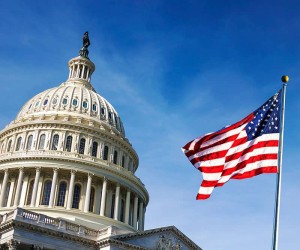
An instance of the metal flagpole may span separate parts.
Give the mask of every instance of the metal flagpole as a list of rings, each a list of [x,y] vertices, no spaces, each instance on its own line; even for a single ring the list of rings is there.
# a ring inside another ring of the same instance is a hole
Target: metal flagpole
[[[278,170],[276,187],[275,206],[274,216],[273,235],[273,243],[272,250],[278,250],[278,241],[279,221],[280,204],[281,184],[281,180],[282,164],[283,144],[284,123],[285,115],[285,103],[286,89],[287,83],[289,79],[288,76],[282,76],[281,80],[282,80],[283,84],[282,93],[282,99],[280,127],[279,149],[278,156]]]

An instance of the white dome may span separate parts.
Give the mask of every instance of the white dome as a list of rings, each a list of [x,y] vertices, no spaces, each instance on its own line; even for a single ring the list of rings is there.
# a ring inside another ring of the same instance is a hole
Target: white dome
[[[125,137],[125,132],[120,117],[112,105],[95,91],[87,79],[82,79],[78,77],[72,77],[72,67],[74,63],[88,63],[93,66],[92,62],[82,57],[77,57],[69,61],[70,72],[70,76],[68,80],[57,87],[46,90],[30,99],[21,109],[18,114],[16,120],[21,120],[31,116],[48,115],[62,115],[66,114],[72,116],[81,116],[85,118],[89,117],[106,123],[113,127]]]

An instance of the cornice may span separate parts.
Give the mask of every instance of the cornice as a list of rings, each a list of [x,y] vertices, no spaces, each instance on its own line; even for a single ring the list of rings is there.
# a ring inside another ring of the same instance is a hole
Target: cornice
[[[81,243],[86,245],[93,246],[97,246],[97,242],[93,240],[87,239],[79,235],[80,234],[75,235],[69,234],[59,230],[55,230],[45,227],[39,226],[41,225],[36,225],[29,223],[28,223],[21,221],[15,220],[13,220],[9,222],[8,223],[11,229],[18,228],[23,228],[27,230],[36,232],[41,233],[44,235],[46,234],[47,235],[65,239]],[[0,230],[2,230],[1,226]]]
[[[106,239],[105,239],[98,242],[98,246],[101,248],[102,247],[104,247],[112,245],[123,247],[126,249],[130,249],[143,250],[148,250],[150,249],[139,246],[134,245],[120,241],[110,238]]]

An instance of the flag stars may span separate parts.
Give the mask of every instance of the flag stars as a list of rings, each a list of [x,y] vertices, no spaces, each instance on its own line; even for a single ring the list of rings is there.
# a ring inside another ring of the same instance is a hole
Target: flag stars
[[[281,95],[277,95],[273,97],[272,97],[265,103],[252,114],[254,114],[254,118],[249,122],[247,127],[245,129],[248,135],[248,138],[251,139],[255,138],[263,134],[272,133],[279,133],[278,129],[280,121],[279,116],[280,118],[280,107],[281,103],[279,99]]]

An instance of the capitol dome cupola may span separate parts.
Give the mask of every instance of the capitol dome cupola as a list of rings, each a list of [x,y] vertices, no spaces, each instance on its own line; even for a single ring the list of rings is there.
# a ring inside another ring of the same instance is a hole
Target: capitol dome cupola
[[[88,31],[87,33],[86,31],[83,37],[83,46],[81,50],[79,52],[79,56],[70,60],[68,64],[69,68],[69,75],[67,83],[68,82],[78,82],[83,84],[87,87],[92,88],[91,83],[90,85],[91,77],[91,76],[95,69],[95,66],[93,62],[89,60],[88,55],[89,54],[88,47],[90,43],[88,35]]]

